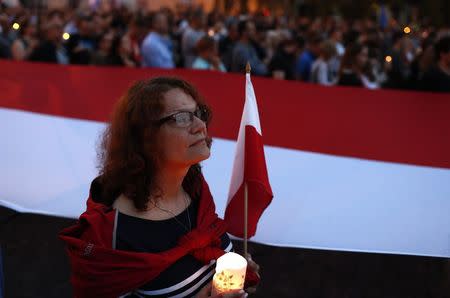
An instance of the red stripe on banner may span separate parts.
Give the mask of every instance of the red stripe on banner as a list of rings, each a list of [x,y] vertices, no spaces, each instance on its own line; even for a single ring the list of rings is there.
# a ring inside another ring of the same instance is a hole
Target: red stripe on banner
[[[247,182],[248,196],[248,237],[255,236],[258,221],[264,211],[272,201],[273,195],[268,179],[267,170],[263,146],[262,138],[253,126],[246,125],[245,130],[245,134],[244,175],[244,182],[227,205],[224,218],[228,225],[228,232],[235,236],[244,238],[244,183]]]
[[[335,87],[325,87],[309,84],[254,77],[252,81],[257,94],[265,144],[282,147],[337,155],[420,165],[450,168],[450,95],[429,93],[386,90],[368,90],[357,88]],[[236,140],[244,99],[245,76],[206,71],[149,69],[105,68],[86,66],[64,66],[22,62],[0,61],[0,106],[54,115],[100,121],[107,120],[113,104],[134,80],[163,75],[174,75],[187,79],[196,85],[212,107],[214,116],[211,132],[213,136]]]

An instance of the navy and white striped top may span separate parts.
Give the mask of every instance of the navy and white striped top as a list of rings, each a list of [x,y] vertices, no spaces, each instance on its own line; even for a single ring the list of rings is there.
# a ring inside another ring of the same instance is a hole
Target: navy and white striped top
[[[187,233],[186,229],[181,224],[189,228],[188,212],[192,224],[195,229],[198,206],[198,201],[193,201],[185,210],[174,218],[158,221],[147,220],[131,216],[118,212],[117,216],[115,238],[115,249],[138,252],[148,252],[157,253],[165,251],[176,246],[178,239],[183,235]],[[214,273],[215,261],[207,265],[200,262],[191,255],[186,255],[178,260],[153,280],[140,288],[133,291],[122,296],[127,298],[136,297],[193,297],[211,280]],[[232,244],[226,232],[222,237],[222,249],[228,251],[232,251]],[[143,235],[149,235],[144,238]]]

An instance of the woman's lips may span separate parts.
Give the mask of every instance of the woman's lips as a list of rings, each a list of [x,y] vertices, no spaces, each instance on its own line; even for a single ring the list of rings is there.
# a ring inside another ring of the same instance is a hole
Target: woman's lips
[[[204,143],[205,143],[205,139],[201,139],[197,141],[192,144],[191,147],[194,146]]]

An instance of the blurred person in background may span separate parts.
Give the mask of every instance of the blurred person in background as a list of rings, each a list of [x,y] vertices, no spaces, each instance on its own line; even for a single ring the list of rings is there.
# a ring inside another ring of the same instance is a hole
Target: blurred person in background
[[[96,65],[117,65],[118,62],[113,55],[113,43],[115,39],[114,31],[110,30],[110,31],[102,35],[98,43],[98,49],[92,54],[91,59],[91,64]]]
[[[378,88],[385,85],[388,79],[387,73],[391,64],[387,62],[385,57],[382,57],[380,48],[370,47],[369,48],[368,62],[365,68],[365,73],[369,79],[373,84],[373,88]]]
[[[198,54],[191,67],[191,68],[195,69],[214,70],[224,72],[226,72],[226,68],[221,61],[218,55],[218,51],[216,42],[213,38],[206,35],[201,38],[197,43],[196,47],[196,51]]]
[[[159,11],[167,16],[168,29],[169,27],[167,35],[171,43],[172,54],[175,67],[184,67],[184,60],[181,53],[181,41],[182,35],[179,30],[180,20],[181,16],[176,14],[176,13],[168,8],[163,8]]]
[[[427,91],[442,92],[450,92],[450,35],[448,35],[439,39],[434,46],[435,58],[435,64],[430,70],[425,73],[421,83],[422,89]]]
[[[285,40],[290,38],[290,34],[287,34],[283,31],[273,30],[269,30],[266,35],[265,45],[266,53],[266,60],[270,61],[277,50],[281,42]]]
[[[94,15],[94,19],[93,21],[95,25],[96,34],[100,35],[106,32],[112,28],[113,20],[114,20],[113,16],[112,7],[111,3],[107,1],[101,1],[99,7]]]
[[[310,81],[321,85],[328,86],[334,85],[336,82],[336,77],[332,73],[330,65],[330,61],[337,56],[336,46],[333,41],[329,40],[321,42],[319,56],[313,63],[311,68],[311,72]]]
[[[270,18],[266,18],[268,19],[263,19],[258,22],[254,21],[256,32],[255,30],[255,35],[250,39],[250,43],[253,47],[254,48],[259,59],[260,60],[266,65],[267,65],[269,61],[270,56],[269,58],[268,51],[271,51],[270,50],[267,43],[267,29],[271,27],[270,22],[269,23]],[[263,21],[266,20],[266,22]]]
[[[148,29],[151,25],[151,18],[136,14],[130,21],[124,35],[120,37],[120,45],[118,45],[113,49],[121,48],[117,50],[119,55],[123,61],[123,65],[128,66],[136,66],[141,65],[142,61],[140,46],[146,34]]]
[[[337,85],[344,86],[350,86],[372,88],[370,89],[377,87],[372,84],[366,74],[368,61],[369,57],[368,58],[369,51],[367,46],[360,43],[355,43],[346,47],[346,51],[342,59],[341,64],[340,70],[338,76]]]
[[[342,57],[343,56],[345,52],[345,48],[343,44],[343,34],[341,30],[336,28],[335,28],[331,30],[329,34],[329,39],[333,42],[334,42],[336,49],[336,53],[338,57]]]
[[[435,58],[434,49],[434,45],[435,35],[433,34],[429,35],[425,34],[427,36],[422,42],[421,46],[418,50],[415,60],[411,63],[411,78],[409,86],[412,89],[421,89],[421,82],[424,76],[433,66]]]
[[[77,33],[71,35],[66,45],[68,50],[71,64],[89,64],[91,61],[91,57],[97,46],[96,38],[95,34],[93,18],[92,14],[83,12],[79,12],[77,16],[77,20],[76,24],[77,28]]]
[[[270,62],[268,68],[272,78],[279,79],[295,80],[294,71],[294,66],[298,52],[299,47],[297,41],[292,39],[286,39],[281,41]]]
[[[335,55],[328,61],[328,65],[331,77],[335,80],[336,80],[339,71],[340,65],[341,60],[345,52],[345,48],[343,42],[343,33],[342,29],[335,27],[334,28],[330,30],[329,36],[329,40],[335,44],[336,50],[336,55]]]
[[[166,13],[158,12],[152,16],[152,22],[151,20],[152,27],[147,35],[144,39],[141,48],[142,62],[142,66],[147,67],[169,68],[173,68],[175,67],[173,55],[173,43],[168,34],[169,32],[169,25]]]
[[[304,81],[310,81],[311,68],[313,63],[320,53],[320,45],[323,40],[319,33],[315,32],[310,32],[308,37],[306,41],[306,45],[304,50],[297,59],[295,69],[295,74],[298,79]]]
[[[37,46],[39,42],[37,38],[37,28],[35,24],[28,18],[23,21],[20,27],[19,32],[19,36],[13,43],[11,47],[11,51],[12,59],[17,60],[28,60],[31,54]]]
[[[120,4],[120,1],[117,1],[115,7],[113,11],[113,18],[112,25],[116,27],[122,32],[126,31],[129,24],[133,18],[134,17],[142,17],[147,15],[149,13],[144,9],[140,10],[135,10],[130,6],[124,3]]]
[[[415,49],[412,40],[408,37],[403,35],[403,33],[398,33],[394,37],[395,41],[393,45],[392,52],[390,54],[392,58],[391,68],[388,74],[389,79],[387,83],[387,87],[404,89],[408,87],[408,83],[410,82],[411,78],[411,64],[415,57]]]
[[[251,42],[256,34],[256,30],[254,22],[249,20],[243,20],[238,23],[239,40],[236,44],[233,50],[231,69],[232,72],[237,72],[241,73],[245,71],[245,67],[248,61],[250,64],[252,69],[252,73],[256,75],[263,76],[267,75],[268,71],[267,67],[260,59],[254,47]]]
[[[44,38],[39,44],[36,48],[31,54],[29,58],[32,61],[36,61],[52,63],[65,64],[69,64],[69,57],[66,48],[62,45],[63,24],[57,19],[53,19],[52,21],[45,23],[42,29],[44,36]]]
[[[131,45],[126,38],[126,34],[125,36],[121,37],[120,36],[115,39],[113,43],[112,49],[113,51],[113,56],[118,59],[118,64],[123,66],[130,67],[138,67],[141,65],[140,62],[141,60],[136,58],[134,49],[131,46]]]
[[[280,16],[276,18],[274,28],[275,26],[275,31],[279,33],[283,38],[284,39],[292,39],[293,37],[293,33],[295,33],[291,30],[290,26],[292,26],[291,20],[289,17],[285,16]]]
[[[197,42],[206,34],[205,30],[206,22],[206,17],[202,10],[198,9],[192,13],[189,18],[189,23],[188,27],[184,31],[182,36],[181,45],[181,52],[184,59],[184,68],[190,68],[193,62],[196,57],[196,53],[195,53]]]
[[[230,71],[231,67],[232,59],[234,46],[235,46],[239,39],[238,27],[238,23],[235,19],[231,18],[228,21],[226,28],[227,33],[219,39],[219,53],[222,60],[226,69]]]

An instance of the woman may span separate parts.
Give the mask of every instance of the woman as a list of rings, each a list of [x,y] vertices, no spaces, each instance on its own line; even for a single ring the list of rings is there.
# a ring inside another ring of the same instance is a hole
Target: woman
[[[193,70],[194,69],[215,70],[216,71],[226,72],[225,67],[221,61],[218,54],[218,49],[215,41],[212,37],[204,36],[197,42],[196,46],[197,58],[193,61],[192,66]]]
[[[333,41],[328,40],[322,42],[320,46],[320,52],[319,56],[312,65],[311,70],[311,82],[322,85],[327,86],[331,86],[335,84],[335,80],[332,76],[332,73],[330,65],[330,61],[335,58],[337,54],[336,50],[336,46]]]
[[[94,65],[115,65],[119,64],[118,59],[113,54],[113,50],[112,48],[115,37],[113,30],[107,32],[101,36],[98,43],[98,47],[95,52],[92,53],[91,59],[90,63]]]
[[[369,50],[367,46],[359,43],[355,43],[348,46],[342,59],[338,77],[337,85],[346,86],[354,86],[365,87],[371,89],[375,89],[379,87],[376,83],[369,80],[367,73],[371,73],[371,69],[367,69],[369,60]]]
[[[72,269],[72,283],[76,297],[210,297],[210,283],[214,270],[214,260],[232,247],[224,222],[216,216],[213,201],[207,185],[203,178],[199,163],[209,157],[211,141],[207,134],[207,125],[210,120],[210,113],[195,88],[185,81],[174,78],[156,78],[135,83],[117,104],[110,124],[103,137],[100,175],[92,183],[86,212],[81,215],[78,224],[63,231],[60,237],[67,243]],[[250,260],[249,281],[254,285],[257,280],[258,266]],[[232,297],[245,297],[245,292],[235,292]]]

